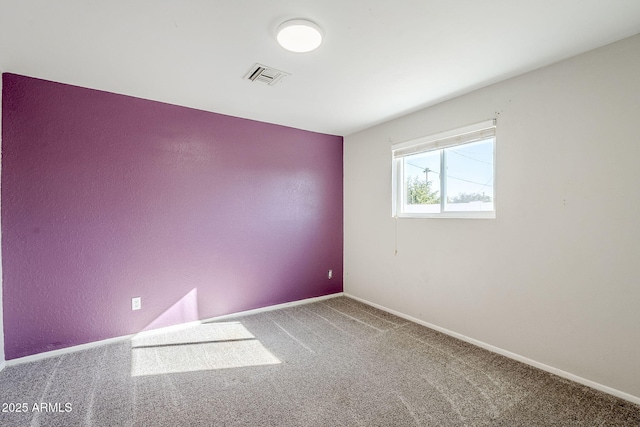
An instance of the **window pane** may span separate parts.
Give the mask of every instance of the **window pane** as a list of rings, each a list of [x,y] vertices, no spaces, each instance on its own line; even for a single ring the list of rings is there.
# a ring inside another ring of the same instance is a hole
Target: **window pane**
[[[446,179],[446,198],[445,211],[494,211],[494,137],[477,142],[445,149]]]
[[[403,182],[404,186],[403,203],[403,213],[440,213],[440,154],[441,150],[427,152],[411,155],[403,158]]]

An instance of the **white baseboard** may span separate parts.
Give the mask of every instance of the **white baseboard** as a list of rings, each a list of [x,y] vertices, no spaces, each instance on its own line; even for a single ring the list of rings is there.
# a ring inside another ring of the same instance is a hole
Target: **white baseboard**
[[[166,332],[177,329],[184,329],[185,327],[196,326],[203,323],[228,319],[243,316],[261,313],[294,306],[312,303],[336,297],[343,296],[343,292],[333,294],[274,305],[245,311],[179,324],[133,334],[106,339],[97,341],[31,355],[9,360],[0,364],[0,372],[5,366],[13,366],[58,356],[70,353],[81,351],[119,342],[125,341],[144,334],[154,334]]]
[[[4,361],[0,362],[0,372],[2,372],[6,366],[6,361],[2,360]]]
[[[201,321],[202,323],[206,322],[222,320],[236,317],[250,315],[294,306],[312,303],[316,302],[341,296],[345,294],[341,292],[333,294],[305,299],[291,302],[274,305],[230,314],[207,319]]]
[[[344,296],[348,297],[410,321],[424,326],[490,351],[548,372],[603,392],[640,405],[640,397],[632,395],[610,387],[587,379],[545,364],[526,357],[492,345],[466,336],[394,310],[344,292]]]
[[[14,359],[7,360],[6,363],[7,367],[13,366],[36,361],[71,353],[90,349],[131,339],[137,334],[130,334],[132,335],[121,336],[102,340],[68,347],[56,350],[48,351]]]

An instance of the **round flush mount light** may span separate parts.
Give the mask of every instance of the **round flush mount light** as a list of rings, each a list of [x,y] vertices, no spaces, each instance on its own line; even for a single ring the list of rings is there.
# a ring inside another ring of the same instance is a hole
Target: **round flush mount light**
[[[322,31],[318,25],[310,21],[302,19],[294,19],[286,21],[279,25],[276,31],[276,37],[279,44],[285,49],[294,52],[301,53],[313,51],[319,47],[322,42]]]

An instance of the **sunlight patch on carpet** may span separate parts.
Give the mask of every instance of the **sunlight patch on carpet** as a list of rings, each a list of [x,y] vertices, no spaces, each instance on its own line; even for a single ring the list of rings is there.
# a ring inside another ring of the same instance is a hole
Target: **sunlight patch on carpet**
[[[131,373],[132,377],[152,375],[235,368],[278,364],[282,362],[270,352],[239,322],[224,322],[201,324],[182,329],[160,332],[154,331],[142,333],[132,339],[132,352]]]

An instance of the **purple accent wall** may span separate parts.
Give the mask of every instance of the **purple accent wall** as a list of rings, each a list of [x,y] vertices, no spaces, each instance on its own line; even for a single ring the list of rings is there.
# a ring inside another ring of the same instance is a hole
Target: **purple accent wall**
[[[342,184],[342,138],[10,74],[3,74],[2,220],[3,298],[6,359],[12,358],[133,333],[147,328],[200,319],[342,291],[343,219]],[[142,311],[131,311],[131,297],[142,296]],[[333,269],[333,280],[327,279],[327,269]]]

